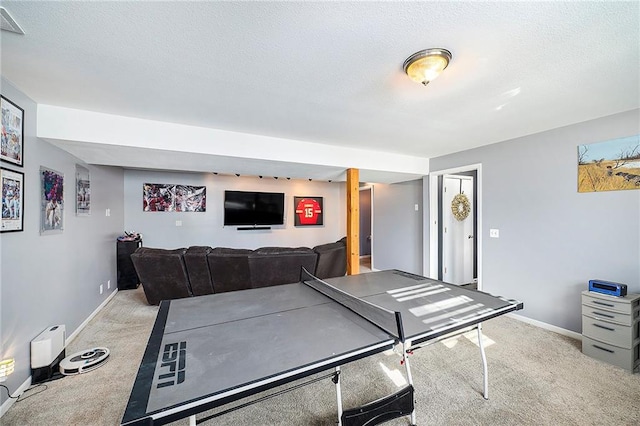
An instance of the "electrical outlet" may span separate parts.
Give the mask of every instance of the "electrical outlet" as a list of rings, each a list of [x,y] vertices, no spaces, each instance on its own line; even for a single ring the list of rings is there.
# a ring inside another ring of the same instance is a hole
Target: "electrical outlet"
[[[103,293],[103,284],[100,284],[99,289],[101,296]]]
[[[110,280],[108,280],[107,283],[107,289],[110,289]]]
[[[499,238],[499,229],[490,229],[490,233],[489,234],[490,238]]]
[[[420,205],[416,204],[414,206],[415,211],[419,211],[419,206]]]
[[[105,216],[108,217],[110,216],[110,210],[108,207],[105,212]]]
[[[182,221],[180,220],[176,220],[175,222],[175,226],[177,227],[181,227],[182,225]]]

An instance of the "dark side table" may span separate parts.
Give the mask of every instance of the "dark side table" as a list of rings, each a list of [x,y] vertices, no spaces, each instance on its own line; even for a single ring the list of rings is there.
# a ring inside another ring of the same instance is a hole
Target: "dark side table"
[[[142,240],[140,239],[129,241],[123,241],[117,240],[117,286],[118,290],[135,289],[139,286],[139,280],[130,256],[137,248],[142,246]]]

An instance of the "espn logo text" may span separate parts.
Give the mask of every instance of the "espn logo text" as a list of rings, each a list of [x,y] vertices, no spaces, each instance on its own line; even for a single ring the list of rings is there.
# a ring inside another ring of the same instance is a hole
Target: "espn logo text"
[[[162,362],[159,369],[158,381],[157,388],[161,388],[176,385],[184,382],[186,375],[186,341],[166,344],[162,356]]]

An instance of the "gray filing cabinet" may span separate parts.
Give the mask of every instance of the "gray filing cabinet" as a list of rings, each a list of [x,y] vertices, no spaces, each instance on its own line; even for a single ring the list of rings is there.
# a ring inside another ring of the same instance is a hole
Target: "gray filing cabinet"
[[[631,294],[624,297],[616,297],[589,291],[582,291],[582,353],[633,372],[640,370],[640,294]]]

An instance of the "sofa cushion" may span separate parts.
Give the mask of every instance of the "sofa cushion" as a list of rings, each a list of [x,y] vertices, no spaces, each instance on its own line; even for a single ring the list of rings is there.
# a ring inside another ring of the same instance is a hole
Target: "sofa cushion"
[[[315,271],[317,259],[317,255],[312,249],[304,247],[293,248],[285,247],[263,247],[253,251],[248,257],[252,288],[256,288],[282,284],[300,282],[301,268],[304,267],[310,272]]]
[[[251,278],[249,270],[248,257],[252,250],[217,247],[209,252],[207,256],[208,264],[214,292],[218,293],[246,289],[251,288]]]
[[[208,265],[207,256],[212,249],[207,246],[190,246],[184,254],[184,260],[188,275],[191,289],[193,296],[205,295],[214,293],[210,272]]]

